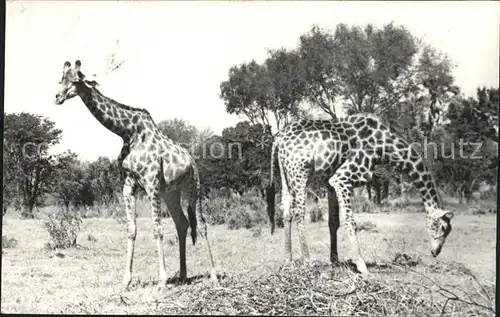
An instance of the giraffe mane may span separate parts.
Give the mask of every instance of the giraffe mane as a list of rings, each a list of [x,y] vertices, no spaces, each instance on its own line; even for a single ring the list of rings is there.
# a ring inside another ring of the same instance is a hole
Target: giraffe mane
[[[148,110],[147,110],[143,108],[139,108],[126,105],[115,100],[111,98],[107,97],[105,97],[113,101],[119,107],[125,110],[136,111],[137,111],[147,114],[151,120],[153,120]],[[89,88],[93,90],[94,90],[101,95],[104,96],[104,94],[99,91],[96,87]]]

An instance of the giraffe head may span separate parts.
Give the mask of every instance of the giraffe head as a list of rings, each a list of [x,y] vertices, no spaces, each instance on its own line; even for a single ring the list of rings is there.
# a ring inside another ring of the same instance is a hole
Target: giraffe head
[[[427,227],[430,237],[431,249],[431,253],[434,257],[438,256],[447,237],[451,231],[452,227],[450,222],[454,215],[453,212],[445,210],[438,208],[428,211],[427,216]]]
[[[84,89],[92,88],[98,85],[97,82],[93,81],[86,80],[84,75],[80,72],[81,63],[78,59],[75,63],[74,68],[71,68],[70,62],[66,61],[64,64],[62,77],[60,83],[60,87],[58,92],[55,98],[55,104],[59,105],[63,104],[65,100],[68,100],[78,95],[80,95],[86,90]]]

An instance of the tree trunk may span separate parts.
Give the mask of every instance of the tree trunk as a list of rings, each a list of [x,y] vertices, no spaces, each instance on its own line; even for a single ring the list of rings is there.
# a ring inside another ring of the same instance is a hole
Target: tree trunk
[[[390,182],[391,181],[388,180],[384,181],[383,186],[383,195],[382,199],[387,199],[389,194],[389,188]]]
[[[404,184],[403,177],[404,176],[400,175],[400,181],[399,183],[400,187],[401,197],[405,199],[406,198],[406,194],[404,188]]]
[[[23,203],[21,214],[21,217],[27,219],[33,219],[34,217],[33,212],[34,206],[35,205],[30,202],[27,202]]]
[[[380,186],[377,186],[376,189],[376,204],[379,205],[381,204],[381,190]]]

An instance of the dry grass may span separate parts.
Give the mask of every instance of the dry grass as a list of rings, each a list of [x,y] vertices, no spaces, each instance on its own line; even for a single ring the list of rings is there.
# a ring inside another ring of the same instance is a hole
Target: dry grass
[[[495,279],[496,215],[457,215],[453,220],[453,230],[439,258],[434,260],[429,254],[423,214],[356,214],[357,222],[378,230],[362,230],[357,233],[371,273],[369,277],[363,278],[352,271],[348,262],[336,267],[329,265],[329,231],[327,222],[307,223],[307,230],[312,260],[308,263],[295,262],[287,264],[283,262],[283,230],[278,228],[272,237],[267,228],[230,230],[223,226],[213,226],[208,229],[218,272],[221,276],[219,285],[212,285],[207,276],[208,267],[203,241],[195,246],[188,245],[187,263],[190,284],[176,286],[174,278],[165,290],[156,290],[157,260],[149,218],[139,218],[132,288],[122,296],[118,295],[125,259],[126,232],[124,225],[113,219],[85,219],[78,239],[79,249],[45,251],[42,246],[50,239],[41,220],[26,220],[8,219],[3,229],[3,234],[18,241],[17,248],[3,249],[1,309],[2,313],[169,314],[296,314],[393,316],[404,315],[492,316],[491,304],[495,299]],[[178,270],[178,248],[172,219],[165,219],[164,226],[166,233],[164,247],[168,272],[174,277]],[[339,231],[339,251],[342,261],[353,256],[342,227]],[[300,258],[296,231],[293,235],[293,258]]]

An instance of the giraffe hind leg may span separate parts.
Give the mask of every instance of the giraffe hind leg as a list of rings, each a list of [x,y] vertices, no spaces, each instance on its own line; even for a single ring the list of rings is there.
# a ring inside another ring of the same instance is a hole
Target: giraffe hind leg
[[[179,256],[180,262],[179,281],[182,283],[187,280],[186,255],[186,240],[187,232],[189,225],[188,221],[185,216],[182,209],[181,202],[181,190],[176,190],[165,194],[164,198],[167,206],[174,222],[176,230],[178,235],[179,243]]]
[[[327,185],[328,194],[329,226],[331,247],[330,250],[330,262],[334,263],[338,262],[338,253],[337,236],[337,232],[340,225],[339,212],[339,205],[335,190],[328,184]]]

